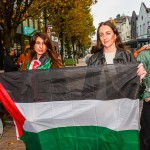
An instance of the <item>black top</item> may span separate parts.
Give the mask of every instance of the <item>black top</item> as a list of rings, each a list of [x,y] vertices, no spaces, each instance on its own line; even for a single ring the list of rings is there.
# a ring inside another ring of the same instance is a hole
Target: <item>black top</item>
[[[128,51],[119,50],[119,48],[116,52],[115,57],[113,61],[114,61],[114,64],[122,64],[133,63],[137,63],[137,61],[135,57],[133,56],[132,52]],[[104,49],[100,49],[99,51],[91,56],[88,62],[88,66],[93,66],[102,65],[106,64],[106,61],[105,56],[103,50]]]
[[[15,62],[13,56],[10,56],[9,54],[5,56],[4,59],[4,65],[3,63],[4,67],[4,71],[7,72],[18,71],[18,70],[20,66],[20,65],[15,64]]]

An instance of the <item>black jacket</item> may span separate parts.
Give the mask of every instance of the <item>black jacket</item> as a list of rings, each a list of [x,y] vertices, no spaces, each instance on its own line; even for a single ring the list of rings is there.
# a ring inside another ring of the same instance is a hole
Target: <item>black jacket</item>
[[[18,70],[20,66],[20,65],[15,64],[15,62],[13,56],[10,56],[9,54],[5,56],[4,59],[4,65],[3,63],[4,67],[4,71],[7,72],[18,71]]]
[[[136,63],[137,61],[135,57],[133,56],[132,52],[128,51],[118,50],[117,49],[115,57],[113,61],[114,61],[114,64],[123,64],[132,63]],[[106,64],[106,61],[105,56],[103,52],[103,49],[99,49],[101,50],[91,56],[89,60],[87,65],[90,66],[94,66]]]

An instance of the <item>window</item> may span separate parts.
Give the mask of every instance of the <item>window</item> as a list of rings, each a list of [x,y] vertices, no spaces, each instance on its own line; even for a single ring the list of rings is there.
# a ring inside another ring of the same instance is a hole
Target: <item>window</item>
[[[143,16],[141,16],[142,21],[143,20]]]
[[[136,37],[138,37],[139,33],[138,28],[137,26]]]
[[[150,22],[148,20],[147,25],[147,33],[149,36],[150,32],[150,28],[149,30],[148,26],[150,26]]]
[[[145,29],[145,24],[143,24],[143,34],[145,34],[146,28]]]
[[[31,19],[29,19],[29,25],[32,29],[33,27],[33,20]]]

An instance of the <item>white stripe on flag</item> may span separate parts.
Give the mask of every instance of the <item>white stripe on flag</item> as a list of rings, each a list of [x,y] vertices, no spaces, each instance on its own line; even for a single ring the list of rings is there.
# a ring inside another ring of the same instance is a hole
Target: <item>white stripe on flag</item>
[[[133,129],[138,130],[139,104],[139,100],[132,100],[125,98],[123,99],[111,100],[107,101],[97,100],[90,100],[66,101],[62,101],[34,103],[16,103],[17,106],[26,119],[24,126],[25,131],[38,132],[48,129],[60,127],[75,126],[99,126],[106,127],[108,128],[116,131],[127,130]]]

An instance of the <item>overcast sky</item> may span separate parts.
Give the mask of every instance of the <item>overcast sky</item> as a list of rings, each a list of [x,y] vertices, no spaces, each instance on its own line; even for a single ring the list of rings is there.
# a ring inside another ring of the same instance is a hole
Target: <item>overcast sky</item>
[[[108,20],[110,17],[115,18],[117,14],[121,14],[120,15],[124,14],[130,16],[132,16],[132,11],[135,11],[138,16],[140,8],[142,2],[144,2],[146,6],[146,7],[150,8],[150,0],[98,0],[98,3],[92,6],[91,11],[92,14],[94,19],[94,24],[96,28],[97,28],[97,27],[100,22]]]

